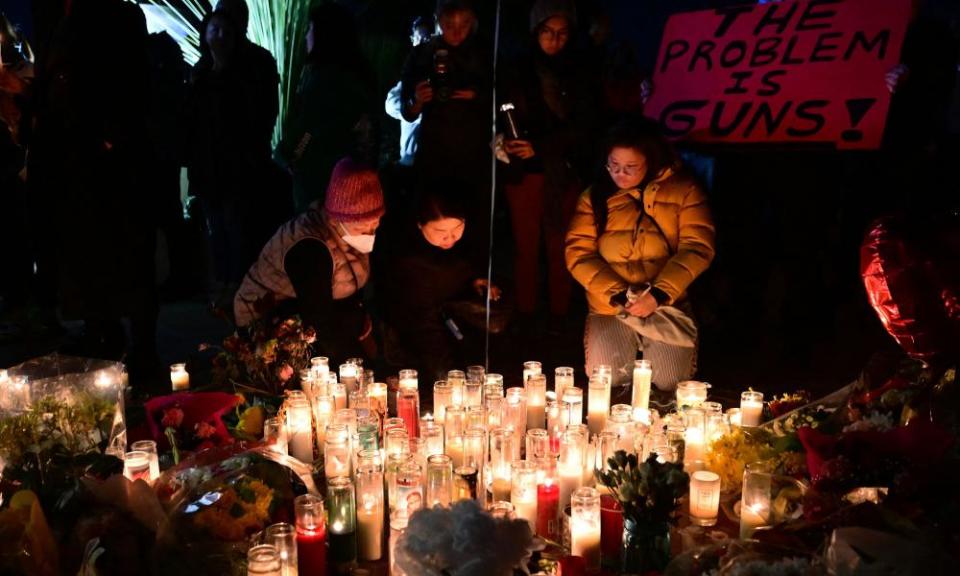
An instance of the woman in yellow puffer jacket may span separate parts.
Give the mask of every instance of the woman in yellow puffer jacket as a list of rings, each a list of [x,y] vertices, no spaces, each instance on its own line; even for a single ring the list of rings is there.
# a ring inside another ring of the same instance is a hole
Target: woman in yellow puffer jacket
[[[643,357],[653,362],[654,382],[661,389],[673,389],[677,382],[691,378],[695,370],[696,349],[669,344],[641,335],[626,320],[628,315],[646,319],[661,306],[673,306],[693,317],[685,294],[691,283],[708,268],[714,256],[715,229],[703,190],[693,178],[682,173],[673,150],[654,124],[642,120],[614,127],[608,135],[605,148],[608,177],[602,177],[581,195],[566,238],[565,254],[567,266],[573,276],[586,289],[589,311],[585,331],[586,368],[588,376],[596,366],[604,364],[613,367],[613,385],[624,385],[629,382],[638,351],[643,349]]]

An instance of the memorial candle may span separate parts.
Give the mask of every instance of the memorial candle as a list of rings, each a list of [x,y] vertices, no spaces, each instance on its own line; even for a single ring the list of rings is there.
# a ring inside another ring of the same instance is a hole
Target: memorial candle
[[[307,464],[312,464],[314,449],[311,410],[310,402],[304,398],[289,398],[285,401],[286,421],[286,428],[289,451],[291,456]]]
[[[152,440],[140,440],[131,443],[130,450],[136,452],[143,452],[147,454],[149,459],[149,477],[148,482],[151,486],[160,476],[159,460],[156,442]]]
[[[574,386],[574,376],[575,370],[571,367],[557,367],[555,371],[554,392],[558,401],[562,401],[565,389]]]
[[[649,402],[652,373],[652,367],[649,360],[636,360],[633,371],[632,390],[632,406],[635,408],[649,409]]]
[[[396,476],[397,492],[396,504],[395,509],[399,510],[403,510],[410,514],[421,508],[423,500],[422,471],[421,466],[412,460],[400,466]]]
[[[493,501],[509,501],[511,486],[511,464],[514,459],[514,451],[515,437],[510,430],[503,428],[495,428],[489,432],[489,461],[491,477],[490,482],[490,490]]]
[[[342,434],[333,433],[331,430],[333,426],[329,427],[324,449],[324,465],[325,475],[328,480],[337,477],[349,477],[351,474],[351,457],[349,440]]]
[[[590,433],[596,435],[605,429],[610,406],[611,387],[609,378],[601,374],[591,376],[589,382],[588,405],[588,422]]]
[[[478,469],[472,466],[461,466],[454,468],[454,494],[453,501],[468,499],[473,500],[478,500],[478,492],[479,476]]]
[[[546,392],[546,424],[550,443],[549,448],[551,454],[555,456],[559,454],[559,439],[564,427],[561,426],[561,421],[560,416],[561,412],[560,405],[554,392]]]
[[[305,575],[326,573],[326,539],[325,516],[322,499],[314,495],[304,494],[295,498],[294,503],[295,519],[297,534],[297,549],[298,571]]]
[[[531,531],[535,533],[537,525],[537,463],[530,461],[515,460],[512,464],[510,501],[514,506],[516,517],[528,521]]]
[[[525,389],[517,387],[512,387],[507,390],[503,412],[503,426],[512,431],[515,437],[515,459],[519,459],[520,455],[520,449],[523,444],[526,431],[527,420],[526,399]]]
[[[449,506],[452,500],[453,484],[453,467],[451,458],[444,454],[436,454],[429,457],[427,461],[427,470],[425,486],[425,501],[428,507],[440,506],[444,507]]]
[[[713,472],[703,470],[694,472],[690,475],[690,489],[689,506],[691,521],[695,524],[702,526],[711,526],[717,523],[720,493],[720,476]]]
[[[404,369],[399,371],[399,378],[398,387],[400,391],[407,390],[418,390],[418,374],[416,370],[410,369]]]
[[[190,387],[190,381],[189,374],[186,370],[186,363],[175,363],[170,366],[170,378],[173,392],[188,390]]]
[[[526,393],[526,429],[539,429],[544,427],[545,423],[546,381],[546,377],[541,374],[536,374],[525,380],[524,386]]]
[[[571,498],[571,554],[585,559],[588,572],[598,572],[601,567],[601,539],[600,496],[596,489],[590,488],[580,488],[574,492]]]
[[[535,462],[539,459],[551,455],[550,446],[550,440],[549,433],[543,429],[527,430],[525,449],[525,458],[529,461]]]
[[[705,456],[705,431],[706,425],[704,412],[696,408],[691,408],[686,411],[684,415],[686,423],[684,435],[684,464],[689,466],[698,461],[704,460]]]
[[[447,375],[447,382],[451,387],[451,404],[457,406],[461,406],[465,405],[464,400],[464,386],[466,377],[464,372],[459,370],[450,370]]]
[[[402,388],[398,391],[397,406],[397,410],[398,416],[404,420],[409,437],[413,438],[419,436],[419,395],[416,388]]]
[[[281,522],[267,527],[264,533],[264,539],[265,543],[274,546],[278,552],[281,568],[280,572],[281,576],[298,576],[298,568],[297,539],[296,528],[290,524]]]
[[[339,380],[345,387],[348,394],[356,390],[359,385],[359,378],[358,367],[354,364],[350,363],[340,364],[339,371]]]
[[[572,386],[565,389],[562,399],[560,416],[561,424],[564,430],[569,426],[582,424],[583,418],[583,390]]]
[[[389,556],[389,576],[406,576],[406,574],[396,563],[396,547],[399,540],[407,528],[409,515],[404,511],[397,511],[391,512],[390,519]]]
[[[746,427],[755,427],[760,425],[763,408],[763,393],[752,391],[746,391],[741,394],[740,410],[741,418],[741,426]]]
[[[148,453],[141,451],[130,451],[125,453],[123,458],[124,464],[123,475],[130,481],[142,480],[150,484],[150,457]]]
[[[369,385],[367,389],[367,394],[370,401],[370,408],[376,411],[381,421],[385,420],[387,416],[388,406],[388,388],[386,383],[374,383]]]
[[[558,482],[557,461],[552,457],[546,457],[538,460],[537,515],[536,534],[544,538],[555,541],[559,541],[559,509],[560,494]]]
[[[384,511],[383,496],[384,488],[383,473],[375,466],[361,466],[356,472],[357,499],[358,503],[357,512],[357,539],[359,559],[363,561],[378,561],[382,555],[384,524]]]
[[[581,432],[573,430],[567,430],[561,438],[559,462],[558,466],[560,507],[561,510],[570,504],[570,499],[573,492],[581,486],[583,475],[583,467],[584,453],[586,449],[586,440]]]
[[[676,393],[677,410],[681,410],[685,407],[697,407],[707,399],[707,392],[709,384],[697,381],[684,381],[677,384]]]
[[[441,425],[445,423],[446,408],[453,403],[453,389],[445,380],[439,380],[434,383],[433,394],[433,401],[434,417],[437,423]]]
[[[437,454],[444,454],[444,427],[436,422],[429,413],[420,421],[420,437],[425,441],[424,454],[425,458]]]
[[[329,390],[334,399],[335,409],[339,410],[348,409],[348,397],[345,385],[343,383],[333,382],[328,387]],[[330,377],[336,377],[332,373]]]
[[[310,362],[311,364],[310,370],[313,372],[315,380],[320,383],[326,384],[329,373],[329,360],[327,357],[319,356],[311,358]]]
[[[748,464],[745,466],[741,496],[740,515],[740,539],[750,539],[757,528],[767,525],[771,509],[772,476],[766,463],[757,462]]]
[[[333,566],[335,574],[346,575],[357,559],[356,516],[356,505],[354,488],[353,484],[349,478],[338,477],[329,479],[327,486],[327,499],[329,519],[328,526],[329,562]]]
[[[267,544],[262,544],[250,547],[247,552],[247,576],[281,576],[281,566],[279,554],[277,550],[274,546]]]

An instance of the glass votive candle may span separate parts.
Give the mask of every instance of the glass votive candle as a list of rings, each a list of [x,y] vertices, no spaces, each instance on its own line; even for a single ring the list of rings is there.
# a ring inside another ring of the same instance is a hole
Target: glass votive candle
[[[406,428],[394,428],[386,432],[385,445],[385,450],[388,456],[391,455],[409,452],[409,437]]]
[[[425,499],[428,507],[440,506],[445,507],[450,505],[452,499],[453,485],[453,470],[452,459],[444,454],[436,454],[429,457],[427,461],[427,470],[425,486]]]
[[[392,511],[396,509],[398,500],[397,487],[397,478],[400,467],[410,462],[414,462],[413,456],[408,452],[398,454],[391,454],[386,457],[386,461],[384,465],[384,473],[389,509]]]
[[[677,410],[682,410],[685,406],[696,407],[701,403],[706,401],[709,384],[697,381],[684,381],[677,384],[676,393]]]
[[[692,472],[690,479],[690,488],[689,505],[691,522],[701,526],[711,526],[716,524],[719,508],[720,486],[720,478],[718,474],[705,470]]]
[[[314,395],[312,403],[312,407],[314,419],[314,426],[316,434],[317,445],[322,446],[325,441],[326,431],[326,427],[330,424],[334,422],[335,406],[335,401],[333,395],[324,394],[322,395]],[[284,441],[286,444],[286,435],[284,435]]]
[[[336,573],[346,573],[357,560],[356,515],[356,504],[354,486],[351,480],[345,477],[336,477],[327,481],[328,539],[328,555],[329,561]]]
[[[466,429],[474,429],[472,428],[486,429],[486,416],[484,408],[482,405],[479,404],[465,407],[466,419]]]
[[[416,388],[402,387],[398,390],[397,403],[397,410],[398,416],[404,421],[408,434],[412,438],[417,437],[419,433],[419,394]]]
[[[763,393],[750,390],[752,391],[746,391],[741,394],[740,408],[741,418],[741,426],[746,427],[755,427],[760,425],[762,416],[763,406]]]
[[[510,501],[513,505],[517,519],[526,519],[530,527],[531,531],[535,533],[537,526],[537,463],[532,461],[525,461],[517,460],[512,463]]]
[[[310,368],[314,375],[315,379],[319,382],[324,383],[327,381],[329,373],[329,360],[327,357],[319,356],[311,358],[310,363]]]
[[[153,484],[160,476],[159,460],[156,442],[152,440],[142,440],[133,442],[130,446],[131,451],[138,452],[136,451],[147,453],[150,461],[149,476],[148,483]]]
[[[425,441],[425,456],[428,457],[435,454],[444,454],[444,426],[428,419],[423,419],[421,422],[421,433],[420,437]]]
[[[359,471],[360,467],[372,467],[382,472],[383,472],[383,459],[382,452],[377,449],[366,449],[358,452],[356,456],[356,461],[354,469]]]
[[[369,399],[370,408],[376,411],[382,421],[385,419],[388,411],[388,387],[386,383],[373,382],[367,388],[367,395]]]
[[[543,429],[532,429],[527,431],[525,445],[525,458],[530,461],[535,461],[540,458],[546,457],[551,455],[550,442],[550,436],[547,430]]]
[[[356,479],[357,501],[357,542],[359,559],[363,561],[376,561],[380,559],[382,554],[385,512],[384,511],[384,484],[383,473],[375,466],[362,466],[357,470]]]
[[[609,377],[602,374],[596,374],[589,379],[588,404],[588,424],[591,434],[596,435],[603,431],[606,426],[610,405],[611,387]]]
[[[340,364],[339,371],[339,382],[344,385],[348,394],[355,391],[359,388],[359,379],[361,372],[357,365],[352,363]]]
[[[697,408],[692,408],[685,411],[684,450],[684,463],[687,464],[704,459],[706,451],[705,433],[706,425],[705,415],[703,411]]]
[[[297,535],[294,525],[286,523],[277,523],[267,527],[264,533],[264,542],[275,547],[278,553],[281,567],[281,576],[297,576],[298,572]]]
[[[649,404],[652,376],[652,366],[649,360],[635,360],[632,378],[632,393],[631,404],[633,408],[649,409]]]
[[[772,477],[767,464],[763,462],[756,462],[745,465],[742,489],[742,496],[740,508],[740,539],[750,539],[757,528],[768,525],[770,520],[771,510]]]
[[[492,501],[509,501],[510,491],[511,465],[514,459],[516,438],[510,430],[503,428],[494,428],[489,433],[489,463],[491,476],[489,480]]]
[[[561,424],[560,416],[561,412],[560,405],[555,393],[551,391],[546,393],[546,403],[545,407],[546,419],[546,425],[550,440],[550,452],[555,456],[559,454],[559,438],[564,428]]]
[[[357,429],[356,434],[357,441],[354,444],[354,450],[379,450],[379,418],[374,414],[368,414],[357,417],[356,424]]]
[[[396,547],[400,538],[404,533],[408,524],[408,514],[404,511],[397,510],[390,514],[389,558],[389,576],[406,576],[406,574],[396,563]]]
[[[505,397],[497,395],[485,396],[484,403],[484,427],[488,429],[496,428],[502,426],[504,422],[504,411]]]
[[[525,380],[524,388],[526,393],[526,429],[539,429],[545,427],[546,386],[547,387],[546,377],[541,374],[536,374]]]
[[[482,405],[482,396],[483,380],[474,381],[468,380],[464,383],[463,402],[464,406],[469,407]]]
[[[176,363],[170,365],[170,378],[173,392],[188,390],[190,387],[189,373],[187,372],[185,363]]]
[[[396,481],[397,487],[397,496],[395,509],[399,510],[403,510],[411,514],[421,508],[423,500],[422,470],[419,464],[412,460],[401,465],[397,473]]]
[[[150,456],[147,452],[139,451],[129,451],[124,454],[124,477],[133,482],[137,480],[142,480],[148,484],[151,482],[150,473],[151,463]]]
[[[528,361],[523,363],[523,378],[522,380],[524,383],[533,376],[540,375],[542,374],[542,366],[541,362],[537,361]]]
[[[554,372],[555,377],[554,384],[554,392],[558,401],[562,400],[564,392],[567,387],[574,386],[574,376],[575,372],[572,367],[557,367]]]
[[[448,382],[441,380],[434,383],[433,392],[433,403],[434,417],[437,423],[444,424],[445,420],[446,408],[453,403],[453,388]]]
[[[328,480],[337,477],[350,477],[351,473],[351,452],[349,439],[339,435],[329,434],[329,428],[324,448],[324,464],[325,476]]]
[[[416,370],[410,369],[403,369],[399,371],[399,390],[418,390],[418,374]]]
[[[327,565],[326,558],[326,536],[325,515],[322,498],[309,494],[305,494],[296,497],[294,501],[295,523],[297,535],[297,548],[298,572],[304,574],[325,574]]]
[[[267,544],[252,546],[247,553],[247,576],[281,576],[281,564],[279,552],[274,546]]]
[[[335,410],[340,410],[348,408],[348,396],[346,386],[340,382],[333,382],[328,385],[328,390],[333,397]],[[335,377],[335,375],[331,373],[330,377]]]
[[[486,395],[487,386],[494,385],[498,387],[501,392],[501,396],[504,388],[504,379],[502,375],[497,373],[488,373],[484,376],[485,394]]]
[[[515,519],[514,505],[508,501],[495,501],[489,506],[489,511],[495,519],[508,519],[510,520]]]
[[[478,382],[483,383],[485,380],[486,371],[484,366],[478,365],[467,366],[466,373],[466,382]]]
[[[565,389],[561,400],[560,415],[561,424],[564,430],[571,425],[581,424],[583,421],[583,391],[582,389],[571,386]]]
[[[537,521],[535,533],[550,540],[559,541],[559,523],[560,497],[558,472],[556,459],[551,456],[537,459]]]
[[[601,521],[600,498],[599,492],[592,488],[580,488],[574,492],[571,498],[571,554],[585,559],[588,572],[598,572],[601,567]]]
[[[450,370],[447,374],[447,382],[451,387],[452,392],[451,399],[451,405],[464,406],[464,385],[466,380],[466,376],[464,372],[460,370]]]
[[[725,415],[730,426],[733,427],[741,427],[742,423],[742,416],[741,412],[739,408],[731,408],[726,411]]]
[[[609,464],[608,460],[614,456],[618,448],[619,438],[617,434],[612,430],[606,430],[596,437],[595,461],[591,463],[591,469],[597,471],[605,471],[609,468]]]
[[[574,491],[581,487],[586,449],[586,439],[581,432],[574,430],[567,430],[561,438],[558,470],[560,491],[559,493],[561,509],[569,505],[570,499]]]
[[[475,466],[465,466],[454,467],[454,478],[453,501],[469,499],[478,501],[479,495],[478,491],[479,481],[479,471]]]
[[[521,444],[525,433],[527,425],[526,392],[524,388],[516,387],[512,387],[506,390],[505,401],[503,407],[503,425],[513,431]]]
[[[463,435],[463,465],[477,468],[478,471],[482,469],[484,465],[486,452],[485,448],[487,443],[485,430],[477,428],[473,428],[465,431]]]

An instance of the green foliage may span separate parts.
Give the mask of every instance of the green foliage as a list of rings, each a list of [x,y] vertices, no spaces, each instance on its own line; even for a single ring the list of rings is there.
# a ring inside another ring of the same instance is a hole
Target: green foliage
[[[689,484],[689,477],[680,464],[658,462],[656,454],[652,454],[646,461],[640,463],[636,454],[629,454],[619,449],[608,461],[610,470],[598,473],[599,481],[611,490],[623,509],[625,519],[635,522],[639,526],[652,527],[666,523],[675,523],[677,519],[676,512],[681,497],[686,494]]]

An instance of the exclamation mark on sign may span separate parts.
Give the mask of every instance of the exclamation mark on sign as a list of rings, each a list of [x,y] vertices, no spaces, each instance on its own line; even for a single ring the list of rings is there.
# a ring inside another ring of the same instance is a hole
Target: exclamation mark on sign
[[[846,105],[851,121],[851,128],[845,131],[841,134],[841,138],[846,142],[858,142],[863,139],[863,135],[862,131],[855,129],[862,120],[871,107],[875,104],[876,98],[865,98],[863,99],[855,99],[847,100]]]

